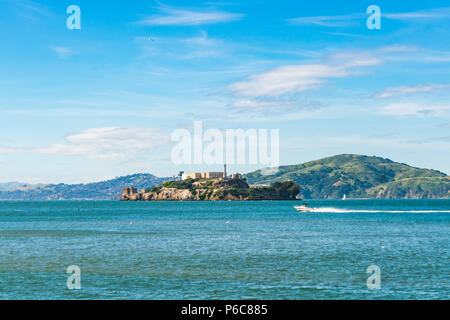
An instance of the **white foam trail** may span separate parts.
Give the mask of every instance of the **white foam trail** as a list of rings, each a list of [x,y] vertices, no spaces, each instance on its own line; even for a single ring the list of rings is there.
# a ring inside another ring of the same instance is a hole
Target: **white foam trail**
[[[314,208],[309,207],[309,212],[331,213],[450,213],[450,210],[413,210],[409,211],[391,210],[367,210],[347,209],[343,209],[330,207]]]

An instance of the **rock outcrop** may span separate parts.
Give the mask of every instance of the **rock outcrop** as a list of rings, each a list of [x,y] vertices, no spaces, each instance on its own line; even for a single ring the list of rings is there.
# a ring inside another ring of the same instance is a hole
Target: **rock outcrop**
[[[189,179],[181,181],[169,181],[151,189],[132,193],[125,191],[121,198],[121,201],[228,201],[251,200],[295,200],[300,190],[299,186],[290,181],[276,184],[277,186],[252,188],[243,179]]]

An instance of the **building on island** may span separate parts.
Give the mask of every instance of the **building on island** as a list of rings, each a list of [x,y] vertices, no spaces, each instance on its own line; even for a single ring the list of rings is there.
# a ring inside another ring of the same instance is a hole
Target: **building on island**
[[[224,167],[224,171],[222,172],[211,172],[191,173],[182,173],[182,180],[193,179],[209,179],[218,178],[225,179],[227,178],[226,165],[225,163]]]
[[[233,174],[231,176],[232,181],[233,180],[240,180],[242,178],[241,174],[237,173]]]
[[[197,179],[204,178],[208,179],[213,178],[224,178],[224,173],[222,172],[204,172],[200,173],[184,173],[182,176],[182,180],[193,179]]]
[[[130,195],[135,194],[137,193],[137,189],[132,187],[128,188],[124,188],[123,190],[123,194]]]

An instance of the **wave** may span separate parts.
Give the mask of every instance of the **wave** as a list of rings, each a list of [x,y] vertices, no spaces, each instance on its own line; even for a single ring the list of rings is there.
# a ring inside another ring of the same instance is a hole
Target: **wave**
[[[450,210],[407,210],[409,211],[403,210],[368,210],[346,209],[330,207],[326,207],[316,208],[309,207],[309,212],[330,213],[450,213]]]

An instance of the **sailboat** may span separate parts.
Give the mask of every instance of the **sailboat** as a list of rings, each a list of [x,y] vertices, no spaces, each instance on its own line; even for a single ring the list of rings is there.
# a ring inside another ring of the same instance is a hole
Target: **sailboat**
[[[342,200],[346,200],[346,194],[344,194]]]

